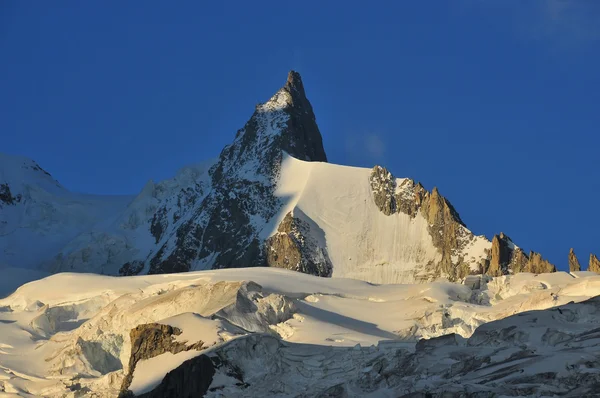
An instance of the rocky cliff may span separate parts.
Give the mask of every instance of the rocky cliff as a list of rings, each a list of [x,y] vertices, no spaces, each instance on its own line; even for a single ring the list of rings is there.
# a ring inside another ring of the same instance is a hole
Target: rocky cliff
[[[522,249],[514,244],[508,236],[501,232],[499,235],[495,235],[492,241],[492,246],[489,266],[485,274],[492,276],[498,276],[522,272],[539,273],[556,272],[556,267],[546,260],[542,258],[541,254],[532,251],[527,256]]]
[[[535,273],[535,274],[552,272],[556,272],[556,267],[548,261],[542,258],[542,255],[539,253],[531,251],[529,255],[529,260],[526,267],[525,272]]]
[[[279,225],[277,233],[267,239],[265,243],[266,260],[267,266],[282,268],[319,276],[327,277],[331,276],[333,268],[324,244],[318,241],[317,236],[322,235],[322,231],[311,231],[311,226],[307,221],[293,216],[290,211]],[[313,225],[312,229],[318,229],[318,226]]]
[[[572,272],[576,272],[581,271],[581,267],[573,248],[571,248],[569,252],[568,261],[569,267],[569,271]]]
[[[140,325],[131,330],[130,335],[131,347],[131,351],[127,373],[124,378],[121,388],[121,392],[120,396],[124,397],[128,395],[128,389],[131,384],[136,367],[140,361],[152,358],[165,353],[177,354],[183,351],[196,350],[201,350],[205,347],[203,342],[199,341],[192,344],[188,344],[176,341],[175,336],[181,335],[182,331],[178,328],[166,325],[154,323]]]
[[[524,272],[538,273],[555,271],[555,267],[544,259],[537,253],[531,252],[529,256],[506,235],[502,233],[493,237],[491,244],[485,238],[475,237],[468,229],[451,203],[439,193],[436,187],[430,193],[421,184],[407,178],[400,182],[384,167],[376,166],[371,170],[370,181],[374,201],[379,210],[388,217],[398,213],[402,213],[414,218],[421,214],[427,222],[429,235],[433,244],[440,254],[440,259],[428,265],[434,268],[436,277],[444,276],[453,281],[459,280],[470,274],[485,273],[491,276],[499,276],[511,273]],[[469,253],[467,247],[479,238],[488,253],[468,262]]]
[[[600,273],[600,260],[592,253],[591,252],[589,260],[588,271],[594,272],[596,273]]]

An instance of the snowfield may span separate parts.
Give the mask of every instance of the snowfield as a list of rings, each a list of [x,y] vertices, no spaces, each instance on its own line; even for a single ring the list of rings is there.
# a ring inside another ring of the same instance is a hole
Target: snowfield
[[[220,364],[208,380],[207,397],[256,396],[306,397],[338,391],[341,396],[399,396],[416,391],[493,391],[509,396],[517,394],[506,383],[526,383],[532,391],[571,391],[574,377],[582,388],[600,377],[596,364],[600,303],[589,299],[600,295],[600,276],[592,273],[520,274],[479,281],[478,289],[471,276],[464,285],[446,282],[410,285],[378,285],[358,280],[339,278],[321,278],[282,269],[250,268],[132,277],[113,277],[90,274],[61,273],[25,284],[7,298],[0,300],[0,396],[117,397],[127,376],[130,381],[126,389],[136,394],[150,393],[160,387],[166,373],[201,358]],[[132,328],[150,324],[166,325],[180,332],[166,338],[178,352],[144,353],[130,370]],[[542,381],[552,372],[559,382]]]

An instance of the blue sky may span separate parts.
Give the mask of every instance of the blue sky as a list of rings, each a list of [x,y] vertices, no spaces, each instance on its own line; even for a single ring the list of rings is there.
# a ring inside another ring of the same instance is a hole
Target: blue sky
[[[0,6],[0,111],[1,151],[31,157],[73,191],[110,194],[137,193],[148,179],[158,180],[170,177],[180,166],[216,156],[251,115],[255,104],[267,100],[284,82],[289,68],[301,72],[323,136],[326,151],[332,163],[370,167],[381,163],[399,177],[412,177],[448,196],[472,231],[490,236],[503,230],[525,249],[539,251],[564,270],[571,245],[586,267],[590,251],[600,254],[600,134],[600,2],[549,0],[457,0],[428,2],[290,2],[178,2],[176,7],[167,2],[3,2]]]

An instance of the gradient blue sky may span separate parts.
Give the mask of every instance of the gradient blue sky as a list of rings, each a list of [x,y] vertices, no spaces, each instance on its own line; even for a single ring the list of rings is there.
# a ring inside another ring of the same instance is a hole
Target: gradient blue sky
[[[168,178],[181,166],[218,155],[252,113],[256,103],[267,100],[284,82],[289,68],[301,72],[320,127],[328,157],[332,163],[370,167],[377,163],[387,166],[397,176],[408,176],[421,181],[429,189],[436,185],[452,202],[474,233],[490,236],[503,230],[525,249],[539,251],[564,270],[569,248],[573,246],[585,267],[591,250],[600,255],[600,1],[529,0],[450,0],[446,1],[351,2],[281,1],[176,2],[129,1],[1,2],[0,7],[0,151],[32,157],[69,189],[87,193],[136,194],[147,180]]]

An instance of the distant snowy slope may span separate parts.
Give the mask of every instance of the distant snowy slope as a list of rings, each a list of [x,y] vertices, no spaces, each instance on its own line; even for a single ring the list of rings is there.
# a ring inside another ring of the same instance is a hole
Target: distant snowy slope
[[[211,160],[180,169],[173,178],[156,183],[149,181],[142,190],[127,206],[105,222],[99,223],[74,237],[63,246],[52,261],[52,270],[57,271],[75,271],[92,272],[112,275],[123,274],[136,274],[143,271],[144,264],[147,258],[158,250],[178,227],[187,221],[201,204],[203,199],[210,191],[210,181],[208,177],[208,170],[215,162]]]
[[[36,268],[43,267],[68,242],[80,233],[91,228],[95,224],[114,216],[119,210],[124,208],[132,198],[125,196],[105,196],[77,194],[70,192],[63,187],[36,163],[28,158],[0,154],[0,264],[13,267]]]

